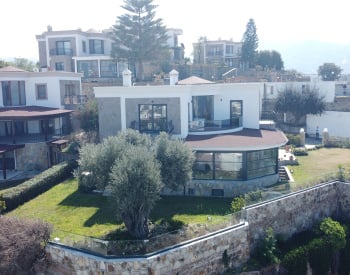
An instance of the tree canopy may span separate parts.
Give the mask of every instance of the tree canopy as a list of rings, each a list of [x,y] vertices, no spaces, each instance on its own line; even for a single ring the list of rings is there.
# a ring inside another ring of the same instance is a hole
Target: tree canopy
[[[127,13],[117,17],[116,23],[113,27],[113,35],[112,37],[115,42],[112,52],[112,57],[121,60],[127,60],[130,66],[136,69],[136,78],[141,80],[144,78],[143,71],[143,63],[146,61],[153,61],[163,57],[167,47],[166,43],[168,38],[166,28],[163,24],[162,19],[156,19],[155,10],[157,6],[153,4],[153,0],[124,0],[124,4],[122,7]]]
[[[250,18],[246,26],[246,30],[243,36],[242,43],[241,60],[244,66],[244,67],[248,66],[248,68],[252,68],[255,66],[256,62],[256,57],[259,41],[257,33],[257,31],[254,19]]]
[[[131,129],[119,133],[117,136],[109,137],[99,144],[87,144],[80,149],[79,167],[74,171],[81,191],[91,191],[95,189],[102,190],[109,190],[113,198],[113,204],[115,204],[116,213],[124,222],[130,234],[136,238],[143,238],[148,234],[147,221],[150,212],[155,202],[158,198],[160,194],[161,188],[165,185],[172,190],[176,190],[180,186],[184,186],[190,178],[193,161],[193,155],[191,149],[189,148],[179,140],[172,139],[165,133],[161,133],[159,137],[155,138],[151,138],[150,136]]]
[[[96,100],[95,99],[91,99],[88,101],[78,109],[78,117],[80,120],[80,126],[85,132],[89,132],[93,131],[97,132],[98,130],[98,105]]]
[[[190,180],[192,176],[192,166],[194,159],[193,153],[179,140],[175,140],[170,139],[168,135],[163,132],[157,137],[156,142],[156,159],[160,162],[161,166],[161,176],[165,186],[173,190],[178,190],[180,186],[184,186]]]
[[[322,80],[327,81],[333,81],[339,79],[341,74],[342,69],[338,66],[333,63],[324,63],[323,65],[319,66],[318,71],[318,75],[321,76]]]
[[[121,159],[116,162],[112,168],[111,179],[109,186],[117,214],[121,217],[129,233],[134,237],[138,239],[143,239],[147,237],[148,233],[148,221],[149,215],[157,200],[160,199],[160,192],[163,184],[161,180],[159,163],[155,161],[155,156],[146,147],[138,146],[127,146]]]
[[[294,87],[286,87],[283,91],[279,93],[274,108],[277,113],[288,113],[294,115],[296,125],[300,120],[300,119],[308,114],[314,114],[314,115],[323,113],[325,111],[326,105],[324,98],[324,96],[320,96],[316,89],[311,89],[307,88],[303,91],[299,91]]]
[[[257,65],[261,66],[264,70],[269,69],[271,70],[272,69],[279,71],[283,69],[284,65],[284,63],[280,54],[280,53],[274,50],[270,51],[266,50],[262,51],[259,51],[257,54],[256,61],[256,65]]]

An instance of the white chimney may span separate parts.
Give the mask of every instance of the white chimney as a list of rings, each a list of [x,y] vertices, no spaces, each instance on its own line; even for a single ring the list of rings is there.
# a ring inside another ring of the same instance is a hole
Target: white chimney
[[[132,85],[131,76],[132,78],[132,72],[130,70],[126,69],[127,70],[124,70],[122,74],[123,74],[123,86],[126,87],[131,87]]]
[[[170,85],[172,85],[172,86],[177,84],[178,80],[179,73],[175,70],[173,68],[173,70],[169,72],[170,81]]]

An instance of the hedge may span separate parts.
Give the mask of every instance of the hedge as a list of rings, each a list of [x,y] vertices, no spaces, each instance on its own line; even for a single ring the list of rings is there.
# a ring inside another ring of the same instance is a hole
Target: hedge
[[[52,187],[61,182],[72,176],[72,171],[76,168],[77,164],[75,160],[70,160],[56,165],[42,172],[42,173],[3,193],[3,198],[6,204],[6,211],[10,211],[16,208],[20,205],[34,198],[39,195],[48,190]]]

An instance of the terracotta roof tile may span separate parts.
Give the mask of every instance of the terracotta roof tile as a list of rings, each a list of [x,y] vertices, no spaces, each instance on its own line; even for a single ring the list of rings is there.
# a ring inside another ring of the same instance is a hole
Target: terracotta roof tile
[[[209,81],[205,79],[196,76],[192,76],[177,82],[178,85],[190,85],[207,84],[215,84],[215,82]]]

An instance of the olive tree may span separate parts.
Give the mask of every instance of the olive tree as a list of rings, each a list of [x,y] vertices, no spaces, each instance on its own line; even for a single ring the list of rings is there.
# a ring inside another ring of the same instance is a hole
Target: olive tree
[[[156,160],[154,154],[147,148],[143,146],[132,146],[128,145],[124,152],[125,154],[113,165],[111,175],[111,181],[109,186],[117,215],[122,219],[130,235],[138,239],[143,239],[147,237],[148,233],[148,221],[149,215],[157,200],[160,199],[160,193],[162,186],[160,174],[159,164]]]
[[[191,172],[193,160],[193,155],[190,149],[180,140],[171,139],[166,133],[162,133],[157,137],[152,139],[149,135],[143,134],[131,129],[121,132],[116,136],[107,138],[101,144],[88,144],[80,149],[79,167],[75,170],[75,175],[78,181],[80,190],[89,191],[96,189],[103,190],[107,189],[111,192],[112,202],[115,206],[117,215],[123,220],[130,234],[136,238],[145,238],[148,233],[147,221],[149,214],[157,199],[159,198],[162,187],[165,185],[169,188],[175,190],[180,186],[184,186],[191,177]]]
[[[156,138],[156,159],[160,162],[161,168],[161,174],[162,180],[165,186],[173,190],[178,190],[181,185],[185,188],[186,183],[191,179],[192,175],[192,167],[194,159],[193,153],[189,147],[185,146],[181,140],[177,139],[171,139],[167,133],[163,132]]]
[[[324,97],[320,95],[316,89],[305,89],[304,91],[298,90],[294,87],[287,87],[279,93],[275,103],[274,108],[275,112],[281,114],[286,113],[293,116],[294,120],[292,124],[299,125],[301,119],[308,114],[315,114],[313,115],[321,114],[325,111],[326,105]]]

